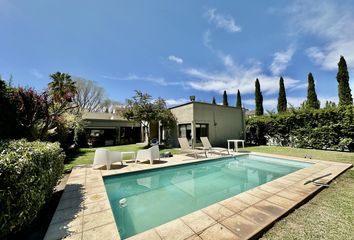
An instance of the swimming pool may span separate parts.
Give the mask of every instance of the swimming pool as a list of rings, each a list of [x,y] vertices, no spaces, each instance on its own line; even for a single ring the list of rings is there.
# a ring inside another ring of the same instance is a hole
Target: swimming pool
[[[213,160],[196,162],[161,168],[104,177],[104,182],[116,223],[119,227],[119,232],[122,238],[126,238],[155,227],[187,214],[228,198],[275,179],[311,165],[311,163],[302,162],[276,158],[272,158],[248,154],[234,157],[226,157]]]

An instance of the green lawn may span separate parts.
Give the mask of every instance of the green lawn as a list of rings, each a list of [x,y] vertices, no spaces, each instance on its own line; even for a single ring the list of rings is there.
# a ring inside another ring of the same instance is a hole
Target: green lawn
[[[78,165],[88,164],[92,164],[96,148],[80,148],[75,152],[73,153],[68,155],[67,160],[65,164],[65,171],[71,170],[74,167]],[[136,144],[128,144],[130,145],[125,145],[106,147],[104,148],[113,151],[135,151],[135,152],[141,149],[144,149],[144,146]],[[160,149],[160,152],[164,152],[168,151],[172,153],[173,154],[178,154],[180,150],[176,149]]]
[[[342,175],[332,182],[329,188],[322,191],[306,204],[296,210],[285,218],[275,224],[273,228],[266,232],[262,239],[336,239],[354,239],[354,168],[351,168]],[[284,147],[274,147],[262,146],[260,147],[249,147],[245,149],[249,151],[278,154],[291,156],[302,157],[306,154],[312,155],[312,158],[354,164],[354,153],[350,153],[304,149],[299,149]]]

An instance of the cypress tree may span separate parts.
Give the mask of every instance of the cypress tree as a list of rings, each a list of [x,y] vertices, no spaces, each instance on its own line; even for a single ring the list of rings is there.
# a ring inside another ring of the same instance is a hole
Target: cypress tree
[[[320,103],[317,97],[314,80],[312,73],[310,72],[308,75],[308,87],[307,98],[306,105],[308,108],[319,109],[320,107]]]
[[[226,89],[223,94],[223,104],[224,106],[228,106],[228,97],[226,91]]]
[[[280,76],[279,87],[278,103],[277,107],[278,113],[281,113],[286,112],[287,108],[287,102],[285,88],[284,83],[284,79],[281,77]]]
[[[349,84],[349,75],[346,62],[343,56],[341,56],[338,65],[338,71],[337,76],[338,86],[339,106],[349,105],[353,105],[353,101]]]
[[[239,89],[237,92],[236,105],[237,108],[242,108],[242,102],[241,97]]]
[[[216,101],[215,97],[213,97],[212,102],[212,104],[216,105]]]
[[[263,115],[264,110],[263,109],[263,98],[262,93],[260,88],[260,84],[258,79],[257,77],[255,84],[255,102],[256,108],[255,113],[257,116],[262,115]]]

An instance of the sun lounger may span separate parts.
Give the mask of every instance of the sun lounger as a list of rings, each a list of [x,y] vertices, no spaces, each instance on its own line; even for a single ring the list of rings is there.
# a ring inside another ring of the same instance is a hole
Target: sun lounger
[[[203,149],[209,151],[207,152],[223,155],[230,155],[230,154],[227,148],[212,147],[208,138],[209,137],[200,137],[200,139],[203,145]]]
[[[192,149],[189,145],[187,138],[178,138],[179,143],[181,148],[182,153],[193,154],[195,158],[198,158],[198,154],[205,154],[206,159],[207,157],[207,155],[206,150]]]

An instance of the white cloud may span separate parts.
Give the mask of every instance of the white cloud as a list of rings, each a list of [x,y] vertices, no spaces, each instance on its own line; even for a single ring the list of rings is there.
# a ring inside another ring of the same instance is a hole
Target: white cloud
[[[208,19],[208,21],[213,23],[215,24],[217,28],[221,28],[231,33],[238,32],[242,31],[241,30],[241,27],[237,25],[236,25],[235,21],[232,17],[228,15],[224,15],[216,13],[216,9],[209,9],[205,14]]]
[[[321,45],[316,45],[309,48],[305,52],[309,58],[324,69],[329,70],[336,70],[340,55],[344,56],[350,68],[354,68],[354,30],[354,15],[352,14],[354,10],[353,6],[349,6],[345,2],[331,1],[323,1],[319,5],[317,1],[310,1],[298,0],[287,9],[287,16],[291,20],[289,26],[293,34],[306,33],[317,37],[322,41]]]
[[[295,51],[295,47],[291,46],[285,51],[281,51],[274,53],[273,58],[273,60],[270,66],[270,69],[273,74],[274,75],[278,75],[283,73],[283,72],[288,66],[290,62]]]
[[[121,77],[107,76],[102,76],[103,78],[108,79],[122,81],[144,81],[153,83],[159,85],[163,86],[174,85],[183,85],[183,83],[179,82],[171,81],[167,81],[165,78],[161,77],[145,76],[141,76],[134,74],[129,74],[126,76]]]
[[[183,63],[183,59],[175,56],[174,55],[170,55],[168,58],[168,60],[178,63],[178,64],[182,64]]]
[[[178,105],[183,104],[189,102],[187,99],[181,98],[179,99],[167,99],[166,102],[167,105],[170,106]]]
[[[188,85],[197,90],[209,92],[213,92],[222,93],[225,89],[230,94],[235,94],[239,88],[242,94],[254,93],[254,86],[256,78],[259,78],[262,92],[265,94],[272,94],[278,91],[279,76],[268,75],[263,73],[261,66],[258,62],[253,63],[249,66],[245,66],[236,64],[230,55],[226,55],[218,52],[219,57],[223,63],[225,68],[223,71],[215,72],[202,69],[191,68],[183,70],[188,76],[194,78],[194,80],[187,82]],[[287,90],[297,87],[302,82],[287,76],[284,76],[285,85]]]
[[[37,69],[33,68],[34,69],[30,69],[30,74],[36,78],[38,79],[42,79],[44,78],[44,74],[42,73]]]
[[[211,44],[211,33],[209,29],[203,34],[203,45],[210,49],[212,49]]]

